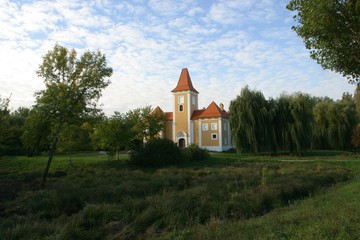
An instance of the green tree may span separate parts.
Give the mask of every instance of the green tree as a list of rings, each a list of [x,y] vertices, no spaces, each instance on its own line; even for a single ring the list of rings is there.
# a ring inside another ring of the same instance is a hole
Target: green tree
[[[29,115],[30,109],[22,107],[19,107],[18,109],[13,112],[11,112],[9,117],[8,118],[8,124],[7,133],[6,135],[8,148],[7,150],[7,154],[12,155],[21,155],[25,153],[25,150],[22,143],[21,138],[22,135],[24,130],[24,126],[25,122]]]
[[[10,112],[8,108],[9,103],[10,99],[8,98],[1,98],[0,96],[0,156],[1,156],[6,153],[7,150],[9,146],[8,145],[8,134],[9,122]]]
[[[133,141],[138,142],[142,142],[143,140],[147,140],[155,138],[160,132],[164,130],[165,123],[166,119],[166,114],[159,112],[154,112],[150,105],[144,107],[131,110],[126,113],[126,118],[129,120],[133,134]]]
[[[357,124],[353,132],[353,134],[351,140],[352,145],[354,146],[357,151],[360,147],[360,124]]]
[[[333,148],[345,150],[346,149],[351,149],[351,140],[352,132],[355,127],[357,122],[356,115],[356,109],[355,104],[351,95],[352,94],[344,93],[341,100],[337,101],[330,110],[328,118],[330,123],[328,128],[329,142]]]
[[[290,102],[288,110],[291,117],[287,120],[289,120],[286,125],[287,129],[289,149],[291,153],[295,153],[297,156],[301,155],[303,151],[310,147],[312,137],[313,117],[312,111],[313,109],[313,102],[310,95],[301,93],[295,93],[290,96]]]
[[[259,91],[251,91],[247,85],[237,97],[235,100],[231,101],[229,111],[230,109],[230,122],[232,138],[234,139],[237,151],[240,152],[247,152],[258,153],[260,146],[265,146],[269,137],[268,124],[268,110],[267,108],[268,104],[262,93]]]
[[[49,142],[48,137],[50,133],[50,127],[49,120],[45,113],[39,110],[39,109],[35,107],[30,110],[29,115],[26,120],[23,127],[23,132],[21,138],[22,143],[24,147],[28,157],[31,157],[38,152],[45,151],[49,150]]]
[[[66,125],[77,124],[81,124],[86,116],[98,114],[99,110],[96,107],[97,100],[100,98],[102,90],[109,85],[110,81],[106,79],[112,75],[112,68],[108,67],[105,56],[100,51],[94,52],[87,51],[81,55],[78,60],[77,53],[74,49],[70,50],[57,44],[43,57],[43,61],[37,72],[38,76],[44,78],[46,89],[37,93],[36,106],[47,118],[50,129],[50,133],[49,137],[50,141],[49,156],[42,180],[42,186],[44,186],[57,144],[61,133]]]
[[[129,119],[126,118],[126,115],[115,112],[115,114],[109,118],[105,118],[99,123],[95,126],[94,131],[92,135],[92,141],[94,146],[104,150],[108,150],[112,152],[116,152],[117,156],[117,159],[119,159],[119,154],[120,150],[124,149],[129,146],[130,141],[132,140],[133,134],[130,123]]]
[[[310,50],[310,56],[320,64],[325,69],[329,69],[340,73],[347,77],[351,83],[360,83],[360,20],[360,0],[291,0],[287,6],[289,10],[297,12],[294,18],[298,25],[292,28],[304,41],[306,48]]]
[[[330,139],[329,140],[330,119],[330,115],[335,112],[330,110],[332,110],[335,103],[332,99],[328,98],[323,98],[325,99],[321,99],[318,103],[317,102],[313,109],[314,122],[313,135],[313,143],[314,147],[321,149],[327,149],[331,148]]]

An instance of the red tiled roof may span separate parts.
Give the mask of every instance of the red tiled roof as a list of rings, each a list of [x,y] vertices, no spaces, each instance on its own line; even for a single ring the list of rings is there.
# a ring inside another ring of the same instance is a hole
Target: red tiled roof
[[[150,113],[154,114],[159,113],[164,114],[163,110],[158,106]]]
[[[185,91],[190,90],[196,93],[198,93],[198,91],[193,87],[191,79],[188,71],[187,68],[183,68],[181,72],[179,80],[177,86],[170,92],[174,92]]]
[[[173,121],[173,112],[168,112],[164,113],[166,114],[166,119],[169,121]]]
[[[202,114],[205,110],[205,109],[201,110],[194,110],[192,115],[191,118],[192,119],[196,119],[200,118]]]
[[[204,110],[195,110],[192,115],[191,119],[207,118],[222,117],[228,118],[229,116],[229,115],[225,110],[221,110],[219,106],[214,102],[213,102]]]

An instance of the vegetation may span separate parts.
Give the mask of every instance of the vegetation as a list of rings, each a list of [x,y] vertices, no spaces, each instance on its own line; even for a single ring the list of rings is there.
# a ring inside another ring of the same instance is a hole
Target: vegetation
[[[131,163],[137,166],[148,166],[157,167],[161,166],[174,165],[182,161],[182,157],[180,149],[172,140],[155,138],[151,140],[142,146],[131,152],[130,157],[130,163]]]
[[[287,7],[290,11],[296,11],[294,18],[299,24],[293,27],[297,34],[302,38],[305,43],[306,48],[310,50],[311,57],[319,63],[325,69],[330,69],[347,76],[350,82],[360,84],[360,59],[359,55],[360,49],[360,33],[358,30],[360,27],[360,1],[356,0],[346,0],[342,1],[336,0],[291,0]]]
[[[39,67],[37,74],[44,79],[46,89],[38,92],[35,107],[45,118],[50,131],[49,135],[47,136],[50,140],[49,158],[43,176],[42,186],[45,183],[51,162],[61,134],[66,127],[75,124],[82,124],[85,117],[96,114],[99,110],[96,109],[96,103],[101,95],[101,91],[111,83],[106,79],[112,75],[112,68],[107,66],[105,55],[100,52],[94,52],[86,51],[78,60],[76,50],[69,50],[57,44],[56,46],[43,57],[43,62]]]
[[[112,160],[100,155],[66,155],[58,156],[49,173],[47,189],[40,189],[41,173],[46,157],[25,158],[21,157],[9,157],[0,159],[0,187],[1,191],[0,208],[0,233],[1,239],[92,239],[148,239],[153,238],[172,239],[261,238],[265,236],[276,238],[282,234],[300,240],[300,229],[293,232],[286,229],[288,225],[292,230],[300,223],[305,234],[306,225],[312,223],[311,217],[318,215],[323,219],[334,213],[339,219],[339,223],[351,231],[345,233],[353,239],[360,237],[356,221],[350,222],[359,217],[360,209],[357,203],[360,167],[357,157],[346,155],[340,156],[310,157],[300,159],[287,156],[272,158],[261,156],[256,157],[226,153],[213,155],[207,161],[185,162],[177,167],[155,168],[134,168],[127,164],[125,156],[118,161]],[[338,225],[330,223],[318,221],[312,225],[314,231],[309,233],[317,237],[315,229],[328,229],[320,232],[322,238],[339,237],[346,232],[340,230]],[[314,198],[303,202],[297,201],[309,197]],[[343,219],[350,216],[349,220]]]
[[[278,98],[266,100],[261,92],[251,90],[246,86],[237,97],[230,103],[230,119],[231,133],[233,138],[238,152],[246,153],[250,152],[256,154],[262,151],[272,151],[272,153],[276,153],[278,149],[287,150],[291,153],[299,156],[304,154],[305,151],[311,149],[331,149],[352,150],[351,139],[355,125],[358,121],[355,102],[352,95],[344,93],[342,99],[337,101],[327,98],[321,98],[311,97],[309,94],[297,93],[291,95],[283,94]]]

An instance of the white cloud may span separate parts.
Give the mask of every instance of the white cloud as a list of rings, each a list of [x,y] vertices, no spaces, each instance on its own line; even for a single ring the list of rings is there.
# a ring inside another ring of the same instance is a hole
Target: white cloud
[[[114,73],[111,79],[112,83],[103,93],[102,103],[105,113],[111,114],[115,111],[125,112],[131,109],[149,104],[153,106],[159,105],[166,111],[172,111],[172,98],[171,91],[176,85],[181,69],[186,66],[189,70],[195,87],[200,93],[199,100],[201,107],[206,107],[212,101],[223,102],[227,108],[230,102],[246,84],[261,91],[268,97],[277,97],[282,91],[292,92],[301,91],[316,95],[326,95],[338,99],[344,91],[353,91],[354,87],[347,84],[345,79],[337,74],[322,70],[309,56],[301,41],[291,29],[292,22],[288,20],[291,15],[285,8],[287,0],[218,0],[202,2],[192,1],[159,0],[143,1],[121,1],[117,3],[105,0],[88,1],[78,0],[11,2],[0,0],[0,62],[2,69],[0,96],[8,96],[12,93],[10,105],[15,108],[22,106],[31,106],[34,102],[34,92],[43,88],[42,80],[36,76],[35,72],[41,62],[41,58],[47,51],[51,50],[56,42],[70,48],[74,48],[80,53],[87,49],[94,50],[100,49],[107,57],[109,65],[113,67]]]

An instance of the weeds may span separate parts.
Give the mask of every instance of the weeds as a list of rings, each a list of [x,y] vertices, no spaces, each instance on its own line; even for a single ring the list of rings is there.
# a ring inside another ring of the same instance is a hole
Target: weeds
[[[134,169],[123,162],[109,161],[94,157],[73,158],[72,164],[76,164],[76,168],[69,166],[67,161],[55,164],[56,168],[50,173],[48,189],[31,188],[32,183],[37,183],[41,176],[41,168],[37,166],[38,160],[34,160],[33,169],[29,159],[21,158],[13,158],[15,167],[9,163],[3,164],[0,173],[1,180],[5,180],[9,175],[13,176],[13,181],[0,181],[1,188],[22,185],[22,188],[1,190],[5,193],[1,199],[0,235],[7,239],[27,238],[36,239],[42,238],[57,239],[101,239],[108,238],[129,239],[146,238],[165,235],[168,233],[176,239],[186,238],[191,235],[190,229],[194,226],[218,225],[223,221],[234,222],[261,216],[276,208],[287,206],[294,201],[315,195],[324,189],[352,178],[352,173],[342,165],[317,162],[279,162],[272,159],[264,160],[238,160],[237,155],[227,154],[226,164],[221,165],[221,154],[206,161],[210,166],[196,166],[171,167],[156,169]],[[24,176],[33,176],[24,183]],[[17,168],[21,170],[17,173],[13,171]],[[211,161],[217,162],[211,167]],[[349,232],[353,226],[348,226]],[[23,168],[22,163],[28,165]]]

